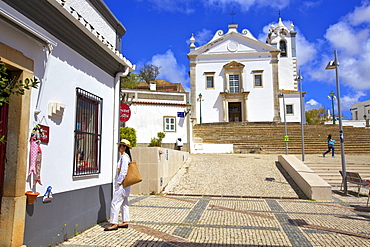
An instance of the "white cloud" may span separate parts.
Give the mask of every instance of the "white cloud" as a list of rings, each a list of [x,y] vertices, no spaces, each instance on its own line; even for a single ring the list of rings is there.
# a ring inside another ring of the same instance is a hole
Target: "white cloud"
[[[360,91],[359,91],[352,94],[350,94],[343,96],[342,95],[340,99],[341,103],[341,111],[347,111],[351,109],[352,104],[359,103],[357,102],[363,101],[359,99],[362,97],[367,95],[364,92]]]
[[[353,25],[359,25],[363,23],[370,23],[370,8],[369,4],[366,4],[366,3],[361,6],[355,8],[354,12],[349,14],[348,17],[348,19],[352,26]]]
[[[313,99],[311,99],[305,103],[305,110],[307,111],[313,109],[315,109],[324,108],[322,104],[321,104],[315,100]]]
[[[355,90],[370,90],[370,80],[368,75],[370,62],[370,1],[364,1],[361,6],[357,7],[355,10],[344,17],[337,23],[329,27],[325,35],[326,40],[333,48],[338,50],[338,60],[340,63],[339,70],[341,82],[342,83]]]
[[[213,36],[213,35],[212,31],[204,28],[203,29],[195,34],[196,43],[200,46],[204,45],[205,44],[209,41],[210,41]]]
[[[173,83],[180,83],[184,86],[185,90],[189,90],[189,82],[187,78],[186,67],[182,65],[178,64],[178,63],[172,51],[171,50],[167,50],[164,54],[157,54],[152,57],[151,64],[153,64],[157,66],[160,66],[160,73],[158,77],[159,79],[163,79]]]

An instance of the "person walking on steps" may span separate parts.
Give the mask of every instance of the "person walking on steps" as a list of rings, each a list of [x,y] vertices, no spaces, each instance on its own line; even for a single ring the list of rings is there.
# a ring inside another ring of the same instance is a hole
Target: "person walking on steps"
[[[118,143],[118,150],[121,155],[119,160],[117,164],[116,174],[115,178],[113,182],[114,190],[113,196],[111,204],[110,215],[110,220],[111,226],[104,229],[104,231],[109,231],[116,230],[119,228],[128,228],[128,223],[130,220],[128,204],[128,199],[130,192],[130,187],[123,187],[122,183],[126,176],[128,169],[129,164],[132,160],[130,150],[130,143],[127,139],[122,139],[120,143]],[[120,225],[118,222],[118,218],[120,210],[122,210],[122,222]]]
[[[328,142],[328,149],[324,154],[323,152],[323,157],[325,157],[325,155],[331,151],[332,151],[332,157],[336,157],[334,155],[334,145],[336,141],[332,139],[332,137],[330,133],[327,138]]]

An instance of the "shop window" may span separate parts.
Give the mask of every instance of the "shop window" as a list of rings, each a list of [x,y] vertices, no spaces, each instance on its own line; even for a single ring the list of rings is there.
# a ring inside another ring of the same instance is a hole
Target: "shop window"
[[[94,174],[100,173],[101,138],[102,106],[102,98],[99,97],[77,87],[76,94],[77,99],[76,110],[75,137],[74,162],[73,175],[76,176]]]

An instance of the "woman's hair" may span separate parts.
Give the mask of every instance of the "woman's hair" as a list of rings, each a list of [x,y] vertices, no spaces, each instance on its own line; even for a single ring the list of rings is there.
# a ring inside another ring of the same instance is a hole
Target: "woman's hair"
[[[126,147],[125,151],[128,155],[130,159],[130,161],[132,161],[131,152],[130,154],[130,149],[127,145],[121,144],[117,147],[121,148],[119,147]]]
[[[327,138],[328,140],[328,141],[332,139],[332,135],[330,133]]]
[[[128,155],[130,159],[131,162],[132,160],[131,153],[130,152],[130,148],[127,146],[125,151]]]

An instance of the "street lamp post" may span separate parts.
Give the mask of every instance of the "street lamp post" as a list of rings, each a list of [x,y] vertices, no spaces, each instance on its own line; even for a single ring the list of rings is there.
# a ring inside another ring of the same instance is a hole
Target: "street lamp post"
[[[337,52],[338,51],[334,50],[334,61],[330,61],[326,67],[326,69],[335,69],[336,75],[336,80],[337,96],[338,112],[339,124],[339,128],[341,147],[341,156],[342,168],[343,180],[344,194],[347,195],[348,193],[347,187],[346,166],[345,156],[344,145],[344,136],[342,124],[341,106],[340,103],[340,89],[338,71],[338,67],[339,65],[337,57]]]
[[[302,150],[302,161],[304,161],[305,156],[304,158],[305,153],[304,148],[305,147],[304,140],[304,123],[303,125],[304,117],[304,113],[305,115],[304,109],[303,98],[302,87],[303,87],[302,83],[303,77],[302,77],[299,69],[299,76],[297,76],[295,80],[299,82],[300,84],[300,102],[301,120],[301,138],[302,146],[301,144]]]
[[[286,145],[286,155],[288,155],[288,137],[289,139],[287,131],[286,114],[285,97],[284,93],[284,89],[282,89],[282,94],[281,92],[280,97],[282,97],[283,101],[284,117],[284,125],[285,135],[284,139],[286,144],[285,147]]]
[[[330,92],[330,96],[328,96],[329,100],[330,98],[332,102],[332,111],[333,125],[335,125],[335,120],[334,105],[334,99],[336,99],[335,93],[332,91]]]
[[[200,108],[200,125],[202,125],[202,95],[200,92],[199,96]]]

